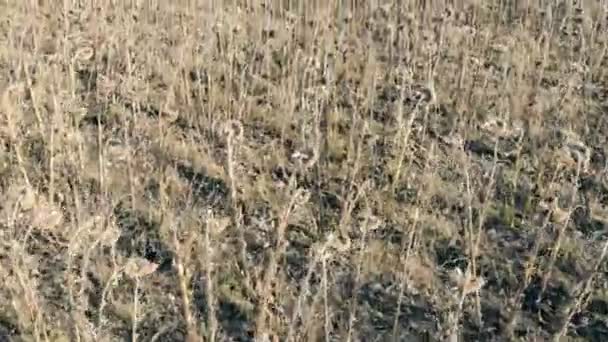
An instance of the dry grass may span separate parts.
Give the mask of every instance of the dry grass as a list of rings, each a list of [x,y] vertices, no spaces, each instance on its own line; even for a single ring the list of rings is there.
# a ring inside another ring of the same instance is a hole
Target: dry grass
[[[602,342],[608,338],[607,246],[608,208],[608,9],[604,1],[448,1],[299,1],[295,0],[237,1],[6,1],[0,2],[0,185],[0,341],[271,341],[558,340],[565,337]]]

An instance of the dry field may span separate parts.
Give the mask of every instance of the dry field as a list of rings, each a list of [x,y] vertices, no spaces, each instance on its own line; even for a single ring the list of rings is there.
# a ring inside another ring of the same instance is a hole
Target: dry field
[[[608,2],[604,0],[557,1],[525,0],[380,1],[216,0],[66,0],[62,1],[0,0],[0,341],[521,341],[608,341]]]

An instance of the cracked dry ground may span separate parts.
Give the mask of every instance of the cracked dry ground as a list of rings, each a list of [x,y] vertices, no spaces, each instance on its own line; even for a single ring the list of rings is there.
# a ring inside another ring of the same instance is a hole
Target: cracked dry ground
[[[563,337],[593,341],[608,339],[608,300],[605,253],[608,218],[608,75],[606,10],[589,1],[543,8],[499,1],[460,1],[455,8],[421,2],[312,8],[309,4],[290,11],[277,0],[266,6],[211,8],[204,2],[176,2],[145,7],[120,2],[70,3],[56,7],[9,1],[0,5],[0,188],[2,196],[0,226],[0,341],[181,341],[324,340],[387,341],[444,340],[458,336],[465,341],[529,341]]]

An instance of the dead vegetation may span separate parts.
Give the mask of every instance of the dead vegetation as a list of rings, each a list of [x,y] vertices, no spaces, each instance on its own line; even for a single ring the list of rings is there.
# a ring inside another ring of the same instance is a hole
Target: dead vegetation
[[[57,1],[8,1],[0,3],[0,278],[0,341],[376,341],[449,340],[520,341],[574,339],[604,341],[608,336],[607,248],[608,202],[608,9],[597,1],[356,1]]]

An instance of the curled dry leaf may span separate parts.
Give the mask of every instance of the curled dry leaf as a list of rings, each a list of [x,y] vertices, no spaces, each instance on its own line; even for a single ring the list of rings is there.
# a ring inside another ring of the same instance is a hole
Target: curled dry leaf
[[[189,328],[187,333],[186,340],[186,342],[196,342],[201,341],[203,340],[199,334],[193,329]]]
[[[234,138],[235,139],[240,140],[242,139],[244,134],[244,130],[243,126],[241,122],[237,120],[228,120],[223,127],[223,133],[230,139]]]
[[[563,148],[554,152],[554,156],[553,158],[555,161],[558,167],[562,167],[566,169],[576,169],[577,165],[577,162],[567,149]]]
[[[103,232],[101,236],[101,243],[105,246],[111,246],[115,244],[118,240],[121,234],[120,230],[117,226],[113,224],[109,224]]]
[[[384,225],[384,220],[374,215],[367,213],[367,219],[366,224],[362,225],[361,230],[366,232],[367,233],[372,232],[380,228]]]
[[[0,96],[0,137],[8,140],[9,141],[13,141],[17,139],[16,135],[18,131],[18,126],[23,117],[20,106],[15,102],[14,98],[20,98],[25,90],[25,86],[23,82],[19,83],[15,83],[5,88]]]
[[[60,226],[63,221],[63,216],[61,210],[57,207],[45,201],[40,201],[36,207],[31,210],[29,217],[29,224],[34,227],[41,229],[52,230]]]
[[[551,214],[551,218],[554,223],[559,224],[563,224],[567,223],[570,217],[570,212],[562,209],[557,206],[555,206],[552,211]]]
[[[503,54],[509,52],[509,47],[506,45],[498,43],[495,43],[491,45],[491,48],[494,52]]]
[[[309,201],[310,197],[310,192],[306,190],[302,189],[298,189],[295,195],[295,197],[294,201],[296,205],[300,206],[304,205]]]
[[[63,221],[63,215],[60,208],[47,200],[44,196],[38,195],[33,188],[27,185],[11,185],[3,197],[3,208],[2,218],[10,220],[20,218],[24,220],[20,222],[39,229],[50,230],[57,228]]]
[[[456,268],[452,270],[449,276],[450,280],[457,287],[464,297],[469,294],[474,293],[478,291],[482,288],[485,283],[485,278],[481,277],[474,276],[468,269],[464,274],[460,268]]]
[[[212,222],[213,234],[214,235],[219,235],[226,230],[226,229],[231,223],[231,218],[229,217],[223,217],[221,218],[214,218]]]
[[[449,272],[449,278],[453,285],[457,286],[460,288],[464,281],[465,276],[460,268],[455,268]]]
[[[87,61],[93,58],[94,54],[94,50],[92,47],[88,46],[84,46],[77,49],[74,54],[74,60],[79,61]]]
[[[144,277],[151,274],[155,272],[158,267],[158,264],[149,261],[143,258],[135,257],[129,259],[126,264],[124,268],[125,274],[132,278],[139,278]]]
[[[608,207],[607,207],[596,201],[592,202],[589,206],[590,208],[590,214],[591,218],[597,221],[601,222],[606,225],[608,225]]]
[[[29,210],[33,208],[36,204],[36,200],[37,196],[36,192],[31,187],[27,185],[23,185],[13,184],[9,188],[5,194],[3,206],[7,209],[14,209],[17,204],[21,210]]]
[[[486,132],[490,134],[494,137],[503,138],[513,138],[519,136],[523,131],[523,124],[519,121],[516,120],[511,122],[502,119],[498,117],[490,117],[486,122],[481,125],[481,129]]]
[[[435,278],[433,269],[427,261],[422,258],[418,256],[412,256],[407,259],[405,266],[406,271],[408,280],[411,285],[418,291],[420,291],[432,288],[434,284]]]
[[[330,233],[328,237],[326,242],[324,243],[322,249],[327,252],[330,248],[340,253],[345,253],[350,250],[351,246],[351,241],[348,239],[344,239],[333,233]]]
[[[482,277],[478,277],[472,276],[474,277],[469,277],[468,281],[463,285],[465,285],[462,290],[465,296],[469,294],[474,293],[478,291],[483,287],[485,283],[485,279]]]

